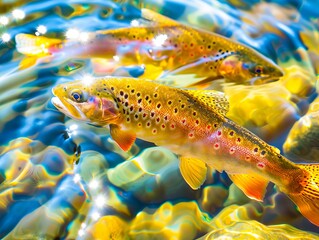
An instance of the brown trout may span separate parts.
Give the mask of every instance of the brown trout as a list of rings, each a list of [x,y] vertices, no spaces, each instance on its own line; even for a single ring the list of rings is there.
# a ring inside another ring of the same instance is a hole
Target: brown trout
[[[164,146],[180,156],[180,171],[186,182],[194,189],[198,189],[206,179],[207,166],[221,171],[225,170],[231,179],[248,197],[262,201],[267,186],[269,181],[275,184],[295,202],[302,214],[314,224],[319,225],[319,164],[295,164],[279,154],[278,149],[269,145],[254,134],[225,117],[229,106],[224,94],[211,90],[187,90],[169,87],[152,81],[129,78],[111,78],[98,78],[89,85],[81,81],[77,81],[59,85],[54,88],[52,102],[58,109],[69,117],[90,123],[98,126],[109,127],[112,139],[125,151],[129,150],[136,138],[152,142],[159,146]]]
[[[154,79],[175,74],[187,74],[201,82],[211,81],[217,79],[224,79],[229,82],[242,83],[253,83],[260,84],[279,79],[283,74],[282,70],[272,61],[248,46],[214,33],[184,25],[171,19],[146,9],[142,9],[142,17],[152,22],[145,26],[134,26],[97,32],[86,35],[84,43],[79,40],[69,40],[51,39],[41,36],[34,36],[26,34],[20,34],[16,35],[17,50],[29,57],[21,62],[21,68],[26,68],[36,63],[38,58],[48,56],[55,57],[59,56],[77,58],[99,58],[114,59],[119,66],[141,65],[145,66],[144,78]]]

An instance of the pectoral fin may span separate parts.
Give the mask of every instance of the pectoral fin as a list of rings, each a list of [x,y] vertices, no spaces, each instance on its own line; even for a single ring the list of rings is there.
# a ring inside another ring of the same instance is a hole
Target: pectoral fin
[[[269,181],[263,178],[258,175],[242,174],[228,174],[228,175],[235,185],[245,193],[245,195],[252,199],[254,199],[258,201],[262,201],[264,197],[266,190],[267,184],[268,186]]]
[[[180,170],[182,175],[184,179],[192,189],[196,190],[197,189],[203,184],[206,179],[207,169],[206,165],[203,161],[194,158],[180,157]]]
[[[131,148],[134,143],[136,138],[136,134],[134,132],[126,130],[121,129],[119,126],[112,124],[110,126],[110,133],[113,140],[120,146],[122,150],[127,151]]]

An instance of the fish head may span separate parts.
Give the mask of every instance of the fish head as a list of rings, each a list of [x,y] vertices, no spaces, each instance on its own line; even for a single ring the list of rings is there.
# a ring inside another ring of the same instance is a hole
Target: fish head
[[[88,86],[80,80],[72,82],[58,85],[51,90],[54,96],[51,101],[56,108],[63,113],[69,117],[92,124],[98,126],[104,126],[112,123],[116,123],[116,120],[118,120],[120,113],[119,109],[114,96],[111,91],[106,88],[101,88],[100,84],[94,82]]]
[[[249,82],[252,84],[262,84],[273,81],[277,80],[283,76],[283,71],[275,63],[258,53],[254,54],[242,54],[234,54],[227,57],[223,60],[219,67],[219,72],[227,81],[239,83],[244,83]]]

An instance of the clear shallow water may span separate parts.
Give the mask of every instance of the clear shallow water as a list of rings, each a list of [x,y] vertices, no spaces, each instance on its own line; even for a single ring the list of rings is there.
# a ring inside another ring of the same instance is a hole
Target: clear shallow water
[[[201,190],[192,191],[183,180],[179,172],[177,158],[167,150],[139,140],[129,153],[120,150],[109,137],[108,131],[71,120],[55,109],[50,102],[52,87],[57,84],[95,73],[94,62],[89,59],[76,60],[62,55],[53,61],[23,70],[17,68],[24,56],[15,50],[14,36],[19,33],[35,33],[39,25],[47,26],[47,32],[43,36],[64,38],[68,29],[73,28],[85,32],[129,26],[132,20],[141,16],[137,7],[147,7],[179,21],[222,34],[247,44],[274,60],[285,70],[285,76],[279,81],[265,85],[249,86],[215,83],[209,87],[221,89],[229,96],[230,110],[228,117],[251,130],[268,142],[282,150],[292,160],[318,162],[316,151],[318,145],[317,132],[316,76],[318,72],[318,20],[319,12],[315,10],[316,1],[273,1],[269,2],[249,1],[147,1],[141,2],[111,1],[33,1],[26,4],[22,1],[2,2],[1,15],[10,18],[7,25],[0,25],[0,35],[7,33],[13,38],[9,41],[2,41],[0,48],[0,134],[0,237],[6,239],[53,239],[57,237],[71,239],[135,238],[144,239],[155,237],[162,239],[194,239],[209,234],[207,238],[213,239],[219,236],[239,236],[244,239],[253,239],[257,234],[264,238],[294,237],[306,238],[308,233],[319,233],[319,229],[302,217],[288,197],[270,186],[263,204],[249,199],[231,183],[226,174],[212,171]],[[140,67],[131,66],[115,73],[141,75]],[[25,19],[15,19],[11,13],[17,7],[25,12]],[[183,85],[182,81],[177,81],[177,85]]]

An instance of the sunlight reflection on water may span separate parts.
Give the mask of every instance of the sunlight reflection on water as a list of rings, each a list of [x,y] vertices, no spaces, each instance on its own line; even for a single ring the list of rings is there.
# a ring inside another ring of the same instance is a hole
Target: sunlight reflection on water
[[[27,3],[18,0],[0,3],[4,10],[0,10],[0,35],[2,40],[0,44],[0,132],[0,237],[5,239],[36,238],[53,239],[57,237],[72,239],[87,239],[105,236],[116,236],[120,238],[151,238],[156,234],[161,240],[172,236],[178,239],[193,239],[212,232],[210,236],[217,237],[221,228],[223,236],[233,236],[240,226],[247,235],[256,225],[256,234],[274,231],[275,226],[267,227],[251,220],[256,220],[267,225],[286,224],[277,228],[285,235],[306,237],[306,233],[293,229],[289,225],[305,231],[319,232],[318,228],[302,217],[293,204],[285,195],[270,187],[263,203],[250,200],[235,187],[224,173],[211,172],[202,189],[193,192],[182,179],[178,167],[178,161],[175,155],[163,148],[154,148],[153,144],[139,140],[129,152],[123,152],[110,138],[107,130],[80,123],[70,119],[55,109],[50,101],[52,86],[78,78],[91,82],[93,73],[103,73],[114,70],[115,74],[141,76],[150,66],[128,64],[115,69],[108,59],[72,59],[72,54],[61,52],[55,60],[46,55],[36,66],[19,70],[19,63],[25,57],[16,51],[14,37],[21,32],[53,38],[68,39],[85,43],[90,40],[90,32],[136,25],[141,12],[135,7],[144,6],[184,23],[215,32],[247,44],[277,62],[285,71],[286,75],[280,81],[264,85],[250,86],[215,83],[210,87],[222,90],[229,96],[230,110],[228,117],[251,130],[268,142],[291,155],[295,161],[301,161],[305,152],[314,151],[318,146],[316,135],[317,117],[301,118],[304,114],[315,114],[315,89],[319,67],[318,36],[318,22],[319,12],[314,10],[319,1],[304,1],[300,4],[296,1],[212,1],[206,0],[184,1],[178,0],[156,1],[98,1],[34,1]],[[168,36],[164,33],[153,39],[158,49],[150,53],[155,62],[165,58],[162,48]],[[318,161],[317,154],[309,154],[307,161]],[[125,53],[132,54],[132,46],[120,50]],[[121,56],[115,55],[110,59],[117,63]],[[80,49],[72,49],[74,54]]]

